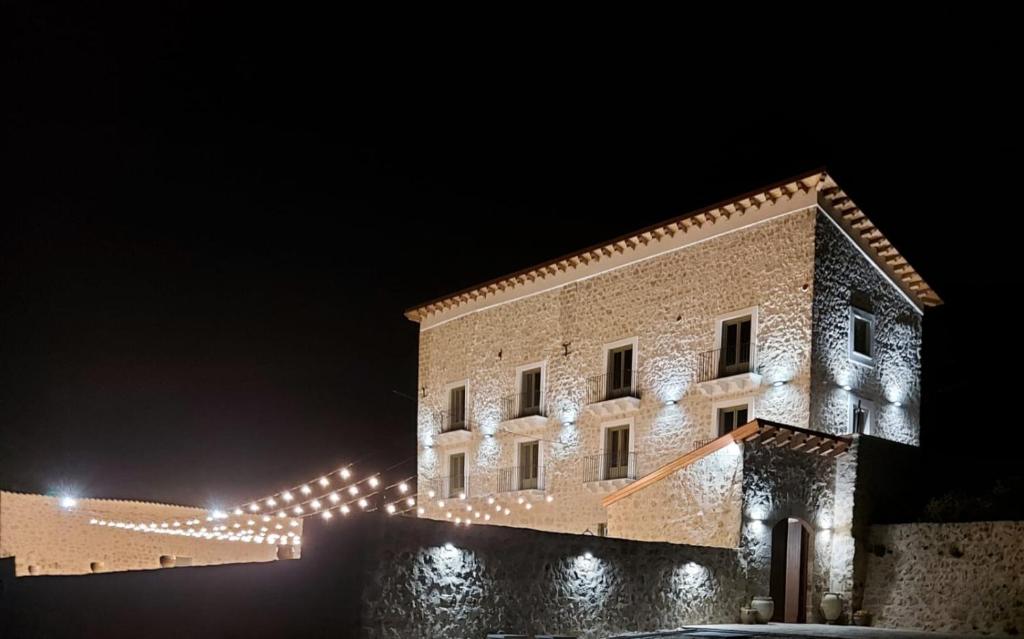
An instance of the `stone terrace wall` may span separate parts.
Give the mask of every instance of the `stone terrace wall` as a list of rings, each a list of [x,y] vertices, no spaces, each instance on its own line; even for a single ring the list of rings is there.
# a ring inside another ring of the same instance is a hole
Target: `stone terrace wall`
[[[146,637],[152,639],[191,637],[330,637],[479,639],[499,629],[527,632],[582,630],[581,637],[604,637],[626,630],[653,630],[693,623],[735,621],[745,594],[735,551],[539,532],[511,527],[487,526],[458,527],[437,521],[369,514],[351,519],[307,522],[301,560],[75,576],[49,576],[15,579],[4,574],[6,560],[0,560],[0,637]]]
[[[186,537],[150,534],[88,524],[92,517],[140,522],[161,522],[168,519],[206,518],[207,512],[200,508],[141,502],[82,498],[74,509],[61,509],[58,498],[40,495],[0,492],[0,557],[14,557],[16,575],[30,575],[29,566],[34,566],[37,574],[82,574],[91,572],[90,562],[103,562],[105,571],[114,571],[159,568],[160,555],[191,557],[193,565],[276,560],[276,547],[272,545],[209,540]]]
[[[416,638],[457,637],[482,637],[498,630],[521,633],[580,633],[579,637],[605,637],[619,632],[674,628],[685,624],[734,622],[746,596],[736,551],[692,546],[639,542],[599,537],[550,533],[498,526],[474,526],[468,529],[428,520],[405,520],[381,527],[378,550],[368,569],[370,587],[363,594],[363,636]]]
[[[869,555],[863,608],[873,613],[875,625],[887,627],[909,627],[937,631],[1017,635],[1024,631],[1024,521],[933,524],[902,524],[871,527],[871,538],[874,552]]]

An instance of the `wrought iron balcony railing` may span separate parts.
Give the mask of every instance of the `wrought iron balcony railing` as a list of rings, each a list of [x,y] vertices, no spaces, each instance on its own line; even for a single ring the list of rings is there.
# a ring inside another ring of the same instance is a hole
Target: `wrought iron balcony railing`
[[[546,413],[542,396],[536,392],[528,391],[510,395],[502,398],[501,409],[501,420],[506,421],[531,416],[546,416]]]
[[[544,490],[544,475],[542,467],[514,466],[497,470],[497,493],[508,492],[523,490]]]
[[[747,342],[736,347],[716,349],[699,353],[697,363],[696,382],[703,382],[739,374],[751,372],[755,369],[751,344]]]
[[[467,415],[464,411],[459,413],[453,413],[449,411],[440,411],[439,416],[440,432],[444,433],[456,431],[471,431],[471,423]]]
[[[585,456],[582,460],[583,483],[617,479],[637,479],[637,454],[633,452],[616,452]]]
[[[609,400],[627,397],[640,399],[640,390],[637,384],[637,371],[633,370],[626,375],[612,375],[606,374],[588,378],[587,383],[587,404],[593,404]]]
[[[428,498],[435,499],[462,499],[470,496],[470,477],[466,475],[456,475],[431,478],[425,481],[422,493],[428,495]],[[434,493],[432,497],[429,496],[432,491]]]

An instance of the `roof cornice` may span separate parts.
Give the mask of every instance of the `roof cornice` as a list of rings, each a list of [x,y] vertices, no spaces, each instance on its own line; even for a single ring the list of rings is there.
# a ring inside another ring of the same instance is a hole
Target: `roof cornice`
[[[823,167],[790,178],[664,221],[613,239],[423,303],[405,310],[405,316],[416,323],[437,313],[442,313],[476,301],[568,272],[671,238],[739,217],[767,205],[816,191],[818,203],[899,288],[919,307],[937,306],[943,302],[838,185]]]

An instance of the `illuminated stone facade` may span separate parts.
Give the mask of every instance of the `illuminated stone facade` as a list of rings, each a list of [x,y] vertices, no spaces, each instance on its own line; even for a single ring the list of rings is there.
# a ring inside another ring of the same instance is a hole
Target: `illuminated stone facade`
[[[767,594],[773,525],[796,517],[811,531],[808,614],[815,619],[820,594],[833,590],[859,606],[864,572],[857,539],[865,534],[864,508],[857,528],[858,482],[863,481],[858,436],[915,445],[919,442],[921,308],[814,197],[808,194],[761,205],[758,212],[687,242],[675,238],[660,252],[637,246],[632,260],[626,248],[611,267],[578,266],[574,277],[562,272],[556,285],[516,292],[495,291],[492,299],[446,309],[421,320],[419,363],[418,461],[421,491],[434,490],[431,499],[421,499],[422,516],[577,533],[589,531],[629,539],[737,548],[754,589]],[[601,499],[720,435],[720,410],[745,406],[745,415],[853,439],[848,455],[832,460],[795,452],[732,445],[606,506]],[[707,353],[725,345],[725,326],[735,317],[751,318],[751,368],[733,376],[720,370],[707,375]],[[637,392],[595,406],[592,379],[611,370],[610,350],[631,347]],[[522,370],[541,368],[545,417],[510,423],[502,400],[520,391]],[[591,482],[610,445],[606,428],[629,427],[630,466],[626,478]],[[539,455],[537,490],[511,491],[507,477],[523,466],[521,444],[537,440]],[[443,435],[452,386],[465,386],[467,431]],[[465,455],[465,489],[449,490],[452,454]],[[870,348],[854,340],[856,318]],[[854,411],[863,411],[858,435]]]

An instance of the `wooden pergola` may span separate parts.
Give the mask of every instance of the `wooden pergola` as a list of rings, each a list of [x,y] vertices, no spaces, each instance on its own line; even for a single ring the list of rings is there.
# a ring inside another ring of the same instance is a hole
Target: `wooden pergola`
[[[761,419],[756,419],[715,439],[709,441],[605,497],[602,501],[602,506],[606,507],[667,477],[734,443],[741,443],[778,449],[787,449],[821,457],[836,459],[846,454],[852,442],[851,436],[829,434]]]

